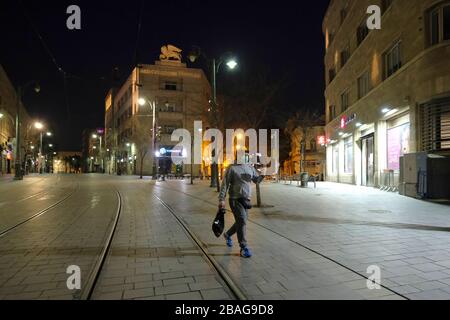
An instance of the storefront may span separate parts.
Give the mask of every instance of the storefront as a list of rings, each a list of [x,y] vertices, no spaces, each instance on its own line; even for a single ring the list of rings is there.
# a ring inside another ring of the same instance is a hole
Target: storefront
[[[364,116],[355,115],[343,116],[339,124],[332,129],[328,128],[327,133],[327,180],[334,182],[353,184],[369,187],[394,187],[398,186],[400,167],[400,157],[410,152],[411,139],[410,134],[410,121],[409,108],[398,109],[392,108],[383,108],[379,118],[372,122],[365,121]]]

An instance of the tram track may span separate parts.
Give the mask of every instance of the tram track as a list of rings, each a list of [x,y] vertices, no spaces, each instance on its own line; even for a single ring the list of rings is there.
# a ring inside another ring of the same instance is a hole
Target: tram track
[[[79,187],[79,186],[78,182],[75,187],[71,192],[67,194],[62,198],[43,209],[32,215],[22,220],[18,223],[16,223],[13,225],[2,230],[0,230],[0,238],[1,238],[18,228],[23,225],[47,213],[56,207],[63,203],[75,194]],[[43,194],[47,192],[45,191],[34,195],[34,196],[38,196],[38,194]],[[26,200],[28,200],[32,198],[31,196],[26,199]],[[22,201],[25,201],[25,199],[22,199]]]
[[[88,279],[80,295],[80,300],[91,300],[103,268],[105,262],[108,256],[112,243],[117,228],[121,213],[122,209],[122,197],[119,191],[116,189],[116,193],[118,204],[116,213],[109,232],[106,237],[105,242],[100,253],[93,266],[88,277]]]

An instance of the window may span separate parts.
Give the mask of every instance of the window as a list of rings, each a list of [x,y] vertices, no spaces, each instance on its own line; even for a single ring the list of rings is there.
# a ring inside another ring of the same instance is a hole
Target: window
[[[333,155],[332,162],[332,170],[333,174],[337,174],[339,169],[339,144],[335,144],[334,146],[333,144],[332,151]]]
[[[165,84],[165,90],[177,91],[177,83],[175,82],[166,81]]]
[[[429,30],[430,44],[433,45],[437,44],[443,41],[450,40],[450,4],[446,4],[438,7],[431,11],[429,17]]]
[[[317,150],[317,143],[315,139],[312,139],[310,142],[310,149],[312,152],[316,152]]]
[[[367,95],[370,90],[370,81],[369,72],[365,72],[359,79],[358,77],[358,98],[360,99]]]
[[[350,174],[354,173],[353,172],[353,138],[351,137],[344,141],[344,172]]]
[[[367,26],[367,22],[368,21],[364,20],[357,30],[357,44],[358,46],[364,41],[367,36],[369,32],[369,30]]]
[[[345,20],[345,19],[347,16],[347,8],[343,8],[340,13],[340,24],[342,25]]]
[[[332,69],[330,69],[329,72],[329,83],[331,83],[334,79],[336,75],[336,72],[334,68]]]
[[[450,40],[450,5],[448,5],[443,8],[443,40]]]
[[[347,63],[350,57],[350,52],[349,47],[345,48],[341,53],[341,68]]]
[[[430,28],[431,34],[431,45],[433,45],[438,44],[440,40],[439,27],[439,10],[434,10],[431,14],[430,20],[431,24]]]
[[[341,96],[341,107],[342,112],[346,111],[348,109],[349,105],[349,91],[345,91]]]
[[[443,99],[435,100],[422,106],[422,121],[421,126],[422,148],[423,150],[432,152],[437,151],[450,150],[450,98],[445,98]]]
[[[387,79],[402,67],[401,57],[400,42],[398,42],[390,49],[384,54],[384,78]]]
[[[330,105],[329,108],[329,121],[331,121],[336,118],[336,109],[334,105]]]

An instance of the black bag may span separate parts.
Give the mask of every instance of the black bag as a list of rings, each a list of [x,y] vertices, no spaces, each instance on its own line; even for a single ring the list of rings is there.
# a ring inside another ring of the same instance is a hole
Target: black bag
[[[245,209],[250,210],[248,209],[252,209],[252,207],[251,200],[249,199],[243,198],[242,198],[238,199],[238,200],[244,208]]]
[[[224,230],[225,223],[224,221],[224,217],[226,213],[226,210],[222,208],[221,210],[220,208],[213,222],[212,226],[212,230],[216,237],[219,238],[222,234]]]

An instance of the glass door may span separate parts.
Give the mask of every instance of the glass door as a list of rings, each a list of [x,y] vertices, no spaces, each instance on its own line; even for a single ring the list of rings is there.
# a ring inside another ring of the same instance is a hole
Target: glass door
[[[375,171],[374,160],[374,136],[372,135],[363,138],[362,141],[362,185],[371,187],[374,186],[374,175]]]

